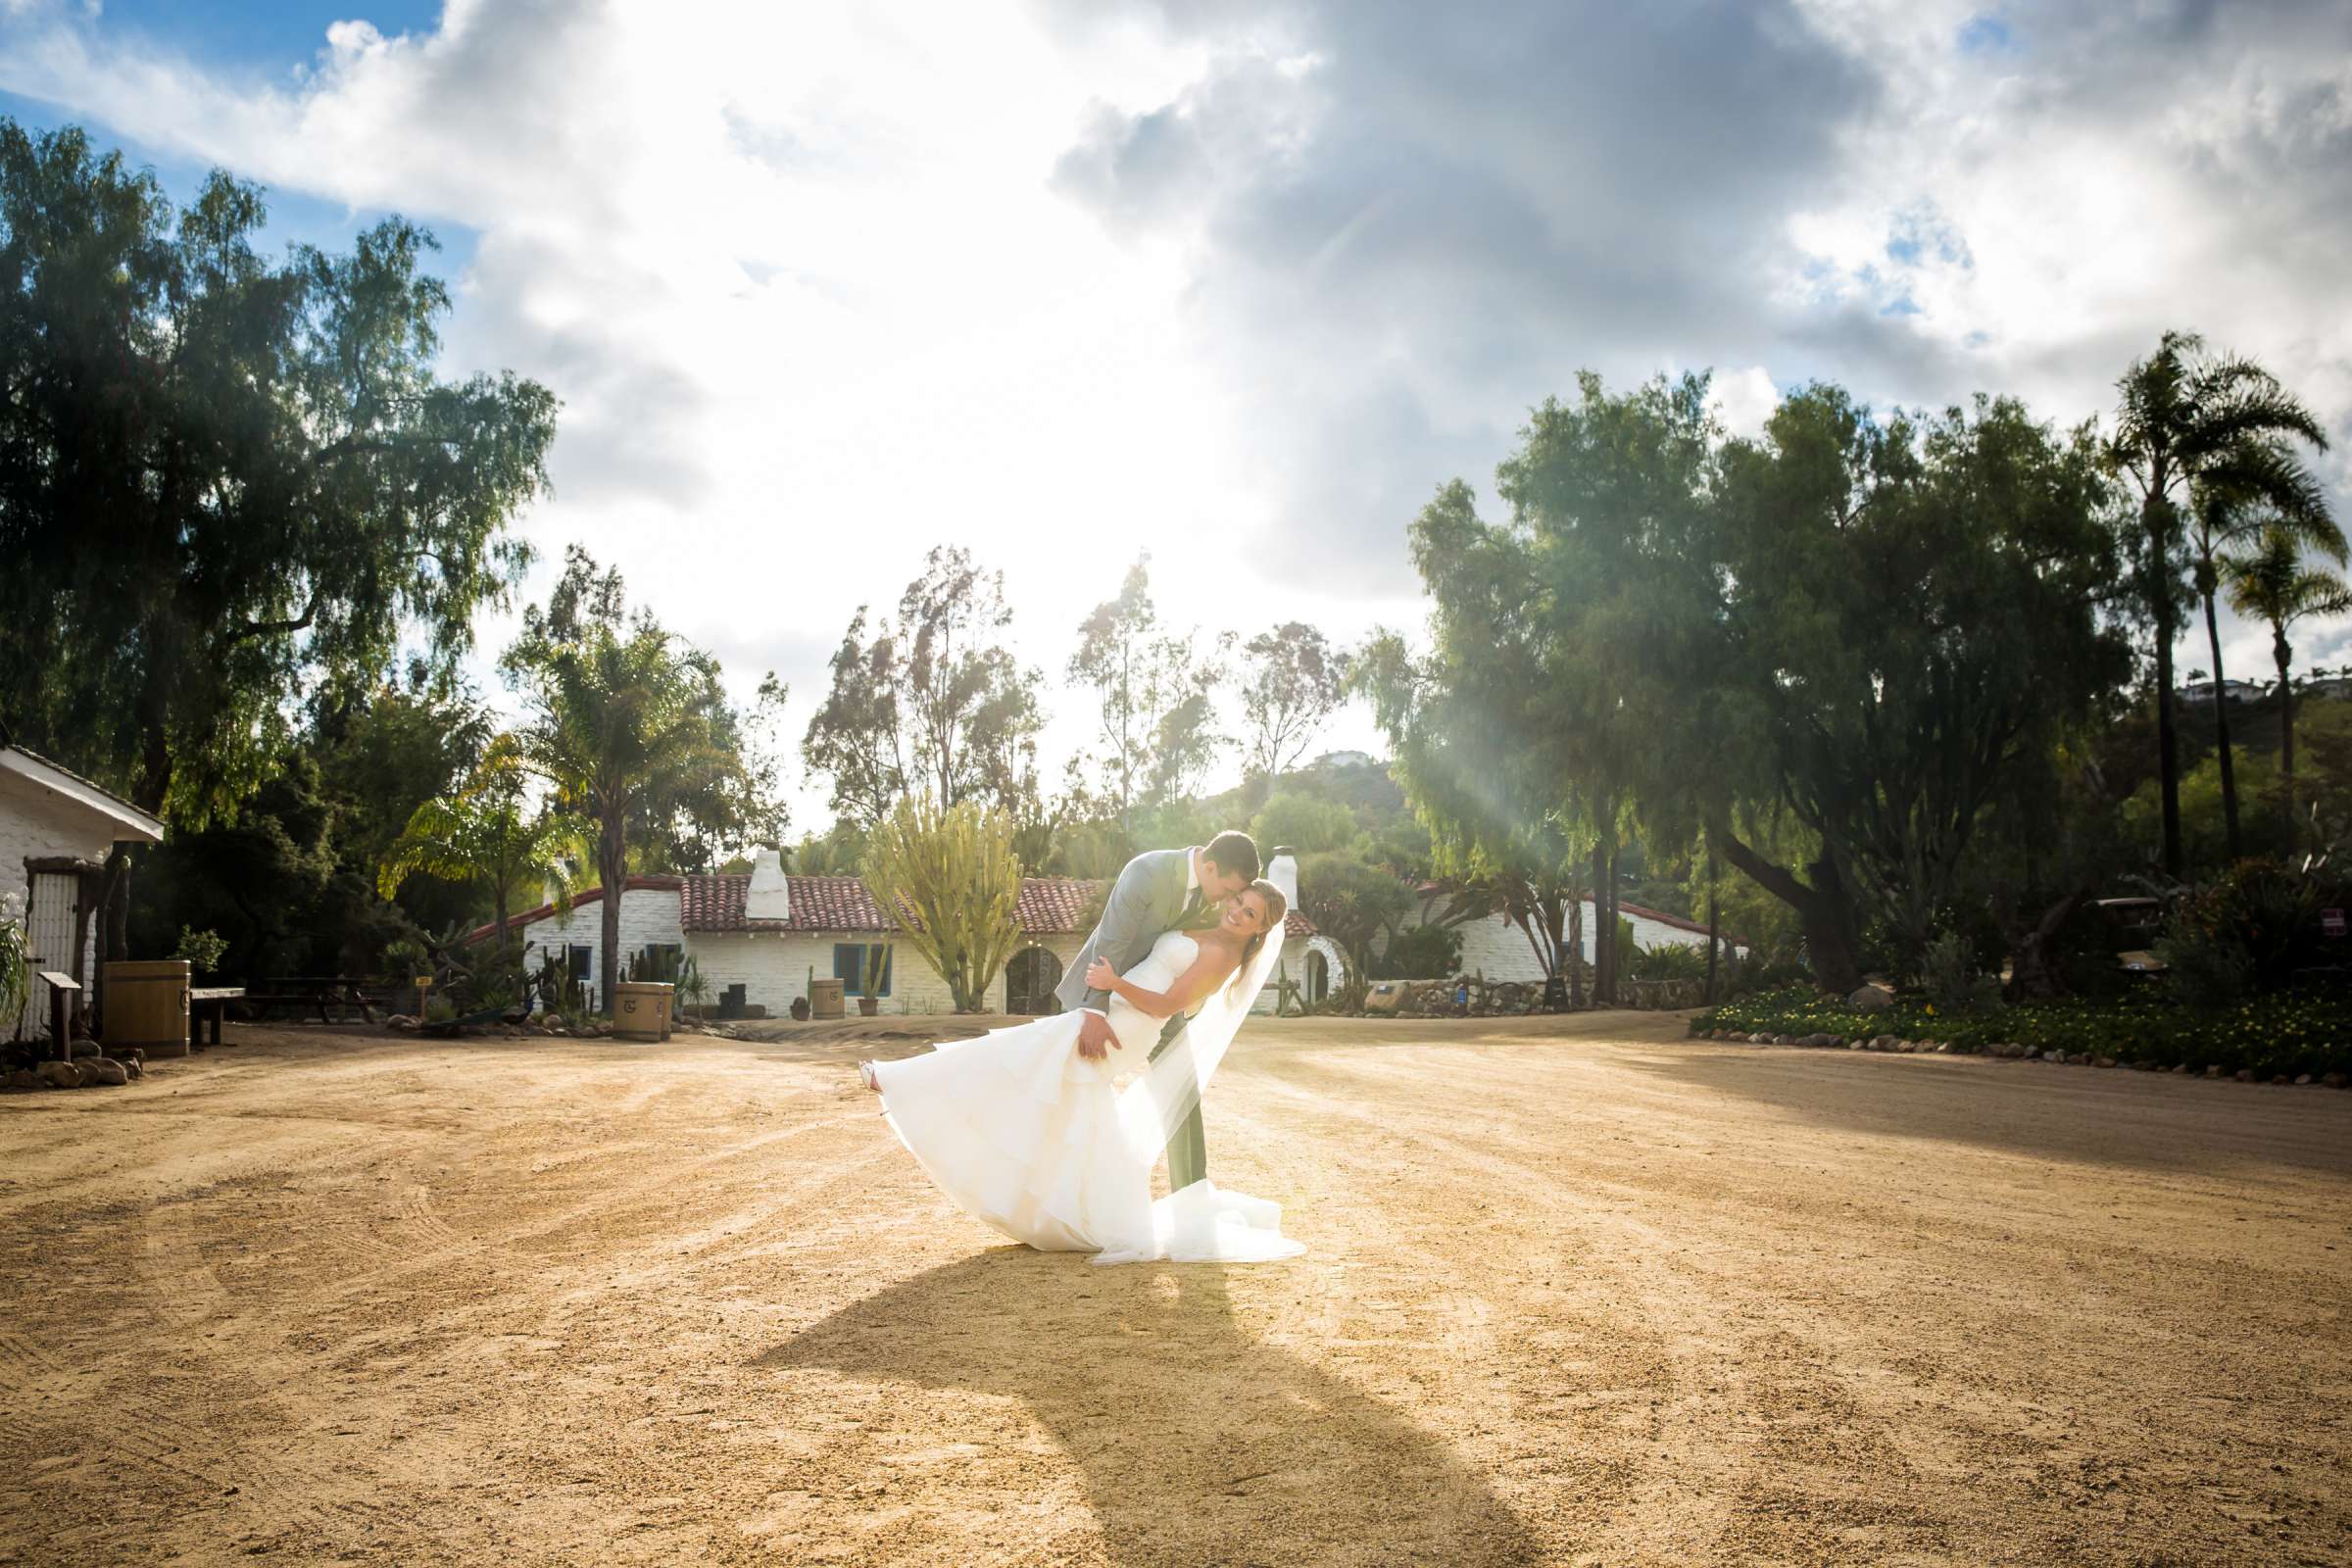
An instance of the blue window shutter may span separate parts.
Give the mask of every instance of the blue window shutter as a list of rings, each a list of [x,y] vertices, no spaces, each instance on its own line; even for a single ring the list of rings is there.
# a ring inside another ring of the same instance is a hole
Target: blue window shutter
[[[835,944],[833,951],[833,976],[843,981],[846,997],[861,996],[861,974],[863,952],[863,944]]]

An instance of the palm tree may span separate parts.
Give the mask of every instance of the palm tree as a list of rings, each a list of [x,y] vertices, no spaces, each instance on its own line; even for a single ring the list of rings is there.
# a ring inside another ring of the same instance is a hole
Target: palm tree
[[[388,901],[409,876],[418,873],[486,885],[492,894],[498,948],[503,953],[508,942],[511,896],[515,886],[554,888],[559,908],[569,909],[573,867],[586,858],[586,823],[556,808],[533,814],[528,808],[516,744],[512,736],[500,736],[463,792],[419,804],[378,868],[378,893]]]
[[[603,1011],[611,1012],[619,955],[619,923],[627,867],[627,827],[632,818],[660,819],[694,798],[726,795],[745,781],[742,758],[729,741],[729,716],[715,662],[642,617],[624,630],[603,620],[582,624],[569,639],[543,638],[511,661],[525,676],[533,722],[520,738],[523,764],[554,787],[558,804],[594,824],[597,872],[603,889],[600,999]]]
[[[2312,616],[2352,612],[2352,590],[2330,570],[2305,565],[2301,556],[2307,541],[2289,528],[2274,527],[2264,530],[2257,549],[2225,560],[2230,603],[2238,612],[2267,621],[2273,630],[2273,650],[2281,703],[2281,784],[2291,821],[2295,813],[2293,698],[2289,670],[2292,655],[2286,632],[2295,621]],[[2346,559],[2345,543],[2339,533],[2330,548],[2324,544],[2318,548],[2340,565]]]
[[[2224,555],[2267,532],[2281,529],[2293,539],[2341,563],[2344,558],[2344,538],[2327,511],[2324,493],[2317,480],[2277,440],[2249,438],[2235,444],[2209,466],[2193,485],[2188,542],[2194,559],[2194,584],[2202,603],[2213,662],[2214,710],[2228,858],[2234,861],[2240,855],[2239,813],[2230,732],[2226,678],[2216,610]]]
[[[2106,451],[2111,469],[2128,475],[2140,495],[2142,587],[2155,625],[2156,690],[2165,868],[2176,879],[2180,872],[2178,744],[2173,707],[2173,650],[2177,629],[2180,508],[2201,482],[2232,467],[2248,447],[2297,435],[2323,451],[2328,445],[2325,431],[2305,407],[2250,359],[2210,353],[2195,333],[2166,332],[2155,354],[2132,365],[2118,383],[2121,396],[2117,433]],[[2270,479],[2249,468],[2242,477],[2283,513],[2297,509],[2302,497],[2269,490]]]

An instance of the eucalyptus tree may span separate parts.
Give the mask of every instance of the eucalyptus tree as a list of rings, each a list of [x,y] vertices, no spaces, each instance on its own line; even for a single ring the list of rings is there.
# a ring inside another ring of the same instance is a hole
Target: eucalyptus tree
[[[645,611],[627,614],[622,581],[574,545],[546,610],[528,606],[520,637],[505,654],[502,665],[524,699],[530,721],[516,735],[519,763],[552,786],[555,805],[594,823],[596,871],[606,894],[602,907],[601,1005],[611,1011],[618,960],[620,909],[628,867],[630,823],[658,822],[670,836],[727,843],[780,843],[787,812],[775,797],[776,765],[751,730],[783,703],[784,690],[771,673],[763,680],[751,720],[729,705],[717,661],[664,629]]]
[[[1341,702],[1346,687],[1347,660],[1316,627],[1294,620],[1253,636],[1242,646],[1249,662],[1241,691],[1246,729],[1247,767],[1271,789],[1284,772],[1294,766]]]
[[[1148,555],[1131,565],[1116,596],[1097,606],[1079,624],[1079,643],[1068,663],[1068,677],[1094,693],[1099,716],[1096,744],[1088,752],[1097,782],[1088,789],[1118,820],[1121,832],[1132,838],[1135,808],[1165,804],[1189,794],[1223,744],[1214,719],[1213,697],[1223,678],[1215,662],[1201,659],[1193,631],[1176,631],[1162,621],[1151,594]]]
[[[2173,646],[2178,634],[2180,558],[2184,542],[2182,512],[2194,505],[2200,490],[2235,496],[2234,504],[2268,504],[2284,514],[2299,514],[2309,504],[2308,475],[2289,460],[2282,443],[2295,437],[2325,451],[2327,433],[2307,408],[2251,359],[2210,351],[2195,333],[2165,332],[2154,355],[2133,364],[2121,379],[2117,431],[2104,450],[2108,466],[2127,477],[2139,496],[2138,535],[2134,543],[2139,594],[2153,628],[2164,865],[2177,878],[2181,869],[2178,747],[2173,702]]]
[[[926,792],[947,808],[970,799],[1003,806],[1019,817],[1036,816],[1035,740],[1042,726],[1038,671],[1021,665],[1006,643],[1012,619],[1001,572],[985,572],[962,546],[939,546],[928,553],[923,573],[906,585],[894,617],[868,626],[868,608],[858,610],[832,661],[830,688],[804,734],[803,756],[809,774],[830,780],[832,808],[864,827],[882,819],[908,792]]]
[[[2227,557],[2223,563],[2230,604],[2239,613],[2264,620],[2272,629],[2274,661],[2281,706],[2280,776],[2290,822],[2298,809],[2295,797],[2294,700],[2290,670],[2293,652],[2286,635],[2295,622],[2308,617],[2352,612],[2352,590],[2335,572],[2306,564],[2305,551],[2313,548],[2340,566],[2347,557],[2340,533],[2330,541],[2313,539],[2307,531],[2275,524],[2263,530],[2255,547]]]

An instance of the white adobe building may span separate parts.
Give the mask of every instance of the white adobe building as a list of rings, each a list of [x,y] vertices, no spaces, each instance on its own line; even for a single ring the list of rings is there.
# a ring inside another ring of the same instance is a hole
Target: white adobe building
[[[952,1013],[954,1000],[946,981],[904,943],[856,876],[787,876],[773,850],[760,853],[751,873],[628,877],[621,894],[620,948],[624,960],[651,947],[692,958],[712,999],[739,985],[746,1004],[782,1018],[813,978],[841,978],[848,998],[860,996],[869,946],[889,948],[879,1004],[886,1014]],[[1099,884],[1072,878],[1025,878],[1015,912],[1025,940],[989,990],[988,1008],[1016,1015],[1058,1011],[1053,994],[1092,927],[1083,922]],[[573,975],[601,988],[602,889],[577,895],[567,915],[547,905],[510,919],[535,956],[564,956]],[[1285,958],[1312,1001],[1320,999],[1340,972],[1336,948],[1296,911],[1287,926],[1291,952]],[[1272,1010],[1277,988],[1269,984],[1256,1003],[1257,1011]],[[468,941],[486,940],[495,929],[488,924],[470,933]]]
[[[1528,936],[1502,913],[1495,913],[1455,926],[1463,941],[1457,973],[1483,975],[1488,981],[1542,985],[1546,976]],[[1708,939],[1705,924],[1620,901],[1618,910],[1632,925],[1636,945],[1645,950],[1667,945],[1689,946],[1704,953]],[[1581,905],[1581,958],[1590,965],[1595,955],[1596,920],[1593,901],[1588,898]],[[1433,922],[1443,902],[1425,898],[1416,913],[1404,922],[1408,928]],[[1720,939],[1726,960],[1746,956],[1747,946],[1726,935]]]
[[[97,990],[102,869],[116,843],[161,843],[165,826],[154,817],[95,784],[21,747],[0,745],[0,897],[13,892],[21,897],[33,971],[65,972],[83,985],[82,1005],[87,1005]],[[50,987],[35,978],[22,1018],[0,1020],[0,1038],[42,1032],[51,1013]]]

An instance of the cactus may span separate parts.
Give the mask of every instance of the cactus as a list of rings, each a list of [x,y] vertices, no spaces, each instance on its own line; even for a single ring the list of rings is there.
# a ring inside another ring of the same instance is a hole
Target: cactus
[[[957,1012],[976,1012],[1020,937],[1015,917],[1022,869],[1013,850],[1011,822],[1002,811],[967,802],[942,811],[929,798],[907,798],[872,830],[860,878],[879,908],[905,927],[904,938],[947,981]]]

